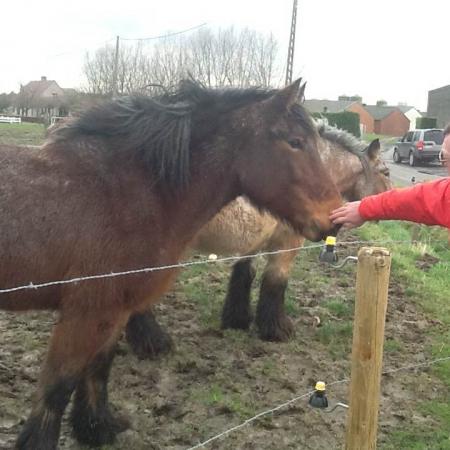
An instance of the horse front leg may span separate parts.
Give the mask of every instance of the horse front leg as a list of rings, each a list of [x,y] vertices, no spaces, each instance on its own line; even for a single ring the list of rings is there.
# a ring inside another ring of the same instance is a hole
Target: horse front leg
[[[262,279],[255,321],[258,328],[259,335],[263,340],[284,342],[289,340],[294,336],[295,332],[293,324],[291,320],[285,312],[284,304],[285,300],[285,294],[291,269],[298,251],[289,252],[270,255]],[[304,238],[295,234],[292,230],[285,225],[280,225],[274,235],[271,241],[271,250],[296,248],[303,244]]]
[[[56,377],[51,377],[44,374],[41,378],[42,387],[40,387],[36,396],[37,399],[29,417],[25,423],[18,437],[15,448],[21,450],[56,450],[59,437],[62,416],[78,380],[78,374],[71,374],[67,376],[61,374]]]
[[[222,312],[222,328],[242,329],[245,330],[249,328],[252,318],[250,307],[250,294],[251,288],[256,272],[252,265],[252,261],[250,258],[238,262],[234,264],[228,287],[228,290]]]
[[[60,433],[61,419],[72,393],[82,380],[86,370],[96,359],[97,355],[111,348],[117,340],[120,332],[126,322],[127,317],[121,320],[120,316],[109,313],[107,317],[100,315],[95,315],[95,319],[89,316],[79,314],[66,316],[63,312],[61,319],[54,327],[46,360],[42,373],[35,403],[30,414],[16,442],[16,448],[22,450],[56,450]]]
[[[169,353],[173,347],[173,342],[170,336],[160,325],[157,321],[151,309],[143,313],[136,313],[131,316],[126,327],[126,339],[132,350],[139,358],[146,359],[155,359],[159,356]]]

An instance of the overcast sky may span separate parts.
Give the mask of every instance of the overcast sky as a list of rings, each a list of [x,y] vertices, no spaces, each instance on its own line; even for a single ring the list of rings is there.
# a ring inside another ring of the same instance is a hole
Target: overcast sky
[[[378,99],[385,99],[391,104],[406,102],[422,110],[426,109],[428,90],[450,84],[450,0],[299,0],[295,54],[294,75],[304,77],[308,83],[306,97],[336,99],[339,94],[360,94],[366,103],[373,103]],[[18,91],[20,84],[38,79],[43,75],[56,80],[61,87],[78,87],[83,84],[82,65],[86,51],[93,51],[117,35],[128,38],[148,37],[193,27],[205,22],[211,27],[246,27],[274,34],[280,45],[280,55],[285,66],[293,0],[144,0],[81,0],[64,2],[53,0],[28,1],[1,2],[2,26],[0,44],[0,92]]]

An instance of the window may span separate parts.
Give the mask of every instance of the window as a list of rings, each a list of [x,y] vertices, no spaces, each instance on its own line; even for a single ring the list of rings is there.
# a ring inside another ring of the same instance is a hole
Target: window
[[[405,142],[412,142],[413,132],[408,132],[406,135]]]
[[[421,140],[421,131],[416,131],[415,133],[414,131],[413,142],[417,142]]]
[[[441,130],[429,130],[424,133],[424,141],[429,141],[433,142],[438,145],[441,145],[443,142],[443,131]]]

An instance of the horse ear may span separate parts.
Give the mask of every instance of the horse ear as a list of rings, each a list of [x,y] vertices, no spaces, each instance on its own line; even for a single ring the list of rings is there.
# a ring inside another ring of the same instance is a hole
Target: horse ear
[[[284,111],[288,110],[296,103],[298,103],[299,99],[300,88],[301,78],[284,88],[279,91],[271,98],[270,103],[273,107],[279,111]]]
[[[306,82],[302,85],[301,85],[299,90],[298,97],[298,101],[302,103],[305,101],[305,94],[304,96],[306,86]]]
[[[370,160],[374,160],[378,158],[381,150],[380,142],[378,138],[371,142],[367,150],[367,153]]]

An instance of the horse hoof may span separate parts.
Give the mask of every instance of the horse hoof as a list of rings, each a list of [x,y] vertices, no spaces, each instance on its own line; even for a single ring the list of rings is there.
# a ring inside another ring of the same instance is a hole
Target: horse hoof
[[[131,425],[129,420],[125,417],[120,415],[114,416],[109,412],[103,417],[99,417],[85,416],[77,419],[72,417],[73,434],[77,441],[81,444],[93,447],[100,447],[104,445],[109,445],[115,442],[117,434],[125,431],[130,428]]]
[[[295,333],[294,325],[289,317],[284,314],[275,321],[272,320],[258,323],[259,335],[262,340],[276,342],[286,342],[290,340],[294,337]]]
[[[222,329],[229,329],[248,330],[252,321],[251,315],[247,313],[243,314],[238,314],[237,315],[235,311],[231,311],[226,308],[225,307],[222,313],[221,326]]]
[[[149,322],[145,316],[137,315],[127,324],[126,337],[127,341],[133,352],[138,358],[154,360],[161,356],[165,355],[171,352],[173,348],[173,342],[171,336],[155,321]]]
[[[42,417],[37,416],[31,417],[26,421],[19,435],[15,445],[15,449],[20,450],[56,450],[59,438],[60,424],[53,420],[51,414],[49,414],[48,420],[43,423]]]
[[[151,332],[153,333],[141,337],[140,341],[135,341],[131,347],[134,353],[138,358],[143,359],[157,359],[158,357],[166,355],[172,351],[173,347],[173,343],[172,339],[169,334],[161,329],[158,333]]]
[[[112,415],[111,413],[111,424],[114,430],[117,434],[119,434],[131,428],[131,423],[129,419],[124,415],[118,414]]]
[[[171,352],[173,348],[173,341],[169,334],[162,330],[158,334],[152,333],[142,337],[137,341],[135,340],[131,342],[128,340],[132,350],[138,358],[154,360]]]

